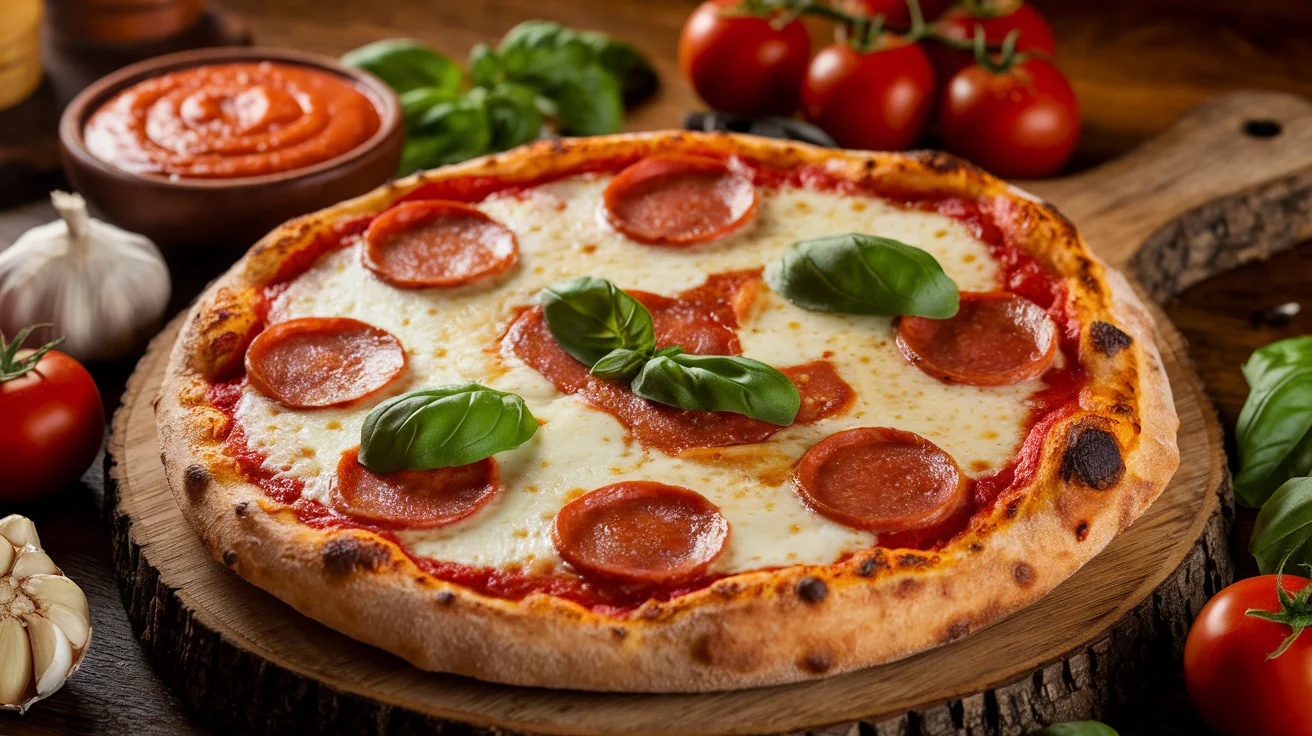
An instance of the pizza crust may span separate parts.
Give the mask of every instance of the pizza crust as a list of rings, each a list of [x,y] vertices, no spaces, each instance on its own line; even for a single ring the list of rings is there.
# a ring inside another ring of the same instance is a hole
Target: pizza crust
[[[895,154],[838,152],[792,143],[721,134],[659,133],[545,142],[405,179],[353,200],[288,223],[266,237],[200,297],[174,347],[157,405],[160,444],[168,479],[182,509],[216,559],[303,613],[343,633],[401,656],[419,667],[516,685],[629,692],[707,691],[778,684],[826,676],[893,660],[964,637],[1041,598],[1082,566],[1136,519],[1163,490],[1178,464],[1176,412],[1149,316],[1126,280],[1091,254],[1070,223],[1049,206],[952,157],[936,153]],[[625,616],[605,616],[559,598],[536,593],[518,602],[488,597],[427,575],[391,541],[365,530],[314,530],[245,481],[217,438],[229,419],[203,401],[208,383],[236,367],[249,340],[257,287],[271,280],[290,258],[312,247],[316,234],[347,217],[375,212],[426,182],[473,175],[528,180],[598,159],[634,159],[660,151],[733,153],[776,167],[820,165],[849,180],[891,180],[911,196],[939,193],[1001,198],[1011,233],[1045,264],[1068,277],[1081,323],[1107,322],[1130,341],[1085,329],[1079,352],[1093,376],[1077,410],[1052,426],[1033,482],[1003,500],[940,551],[868,549],[839,564],[737,574],[668,602],[649,602]],[[1106,453],[1119,449],[1120,468]]]

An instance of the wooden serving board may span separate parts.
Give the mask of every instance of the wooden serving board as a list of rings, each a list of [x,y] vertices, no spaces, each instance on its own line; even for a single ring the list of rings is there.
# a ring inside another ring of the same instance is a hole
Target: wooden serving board
[[[715,694],[628,695],[517,688],[419,671],[397,658],[329,630],[247,583],[211,559],[173,500],[160,463],[152,406],[178,322],[157,337],[137,368],[113,425],[107,468],[115,562],[129,615],[154,664],[207,724],[249,732],[339,732],[382,733],[495,731],[605,734],[706,733],[1021,734],[1054,722],[1104,716],[1150,692],[1176,670],[1188,625],[1203,603],[1232,577],[1225,536],[1232,510],[1219,426],[1177,331],[1153,308],[1181,422],[1179,471],[1159,500],[1131,529],[1045,599],[977,635],[905,660],[811,683]],[[1246,92],[1220,97],[1198,108],[1160,138],[1119,161],[1073,178],[1033,183],[1026,188],[1053,201],[1079,226],[1095,250],[1139,280],[1159,300],[1216,271],[1289,247],[1312,232],[1312,103],[1281,94]]]

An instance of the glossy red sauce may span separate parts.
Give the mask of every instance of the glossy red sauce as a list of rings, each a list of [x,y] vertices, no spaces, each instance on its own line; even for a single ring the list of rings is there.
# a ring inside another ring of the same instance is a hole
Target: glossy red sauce
[[[1063,367],[1050,369],[1042,378],[1045,386],[1029,398],[1028,434],[1011,462],[991,474],[971,480],[971,501],[959,514],[933,528],[880,536],[880,547],[930,549],[942,547],[967,528],[972,518],[987,511],[1034,478],[1044,444],[1051,427],[1075,410],[1079,392],[1088,383],[1088,375],[1078,362],[1079,322],[1067,311],[1063,282],[1010,238],[1010,200],[982,203],[949,196],[910,200],[877,180],[853,182],[812,166],[780,171],[747,161],[757,186],[776,187],[787,185],[866,196],[881,196],[924,211],[935,212],[964,223],[975,237],[985,243],[1001,268],[1002,287],[1025,296],[1046,309],[1059,326]],[[316,501],[302,498],[303,484],[264,469],[264,455],[248,446],[242,429],[233,421],[224,439],[230,456],[239,464],[248,481],[261,488],[272,501],[289,506],[301,521],[315,528],[356,528],[375,532],[396,543],[427,574],[488,596],[516,600],[538,592],[570,600],[601,614],[626,615],[647,601],[666,601],[709,586],[724,575],[707,575],[675,587],[594,585],[574,575],[538,573],[524,569],[482,567],[414,556],[392,532],[351,519]],[[438,198],[475,203],[493,195],[514,196],[551,181],[592,172],[615,172],[639,158],[629,156],[593,161],[545,176],[519,180],[482,176],[460,177],[423,185],[397,201]],[[370,216],[344,221],[287,264],[264,292],[268,302],[323,255],[346,245],[369,225]],[[718,347],[736,346],[735,321],[726,323],[733,310],[732,299],[728,307],[711,305],[717,326],[699,328],[696,337]],[[207,400],[231,418],[246,380],[244,376],[211,386]],[[640,295],[658,321],[667,302],[697,299],[697,288],[676,298]],[[545,329],[538,308],[523,311],[515,324],[520,324],[536,311],[541,329]],[[669,312],[672,324],[677,324],[677,309]],[[803,392],[803,412],[807,412],[807,394]],[[666,335],[673,338],[675,327],[668,327]],[[695,341],[685,333],[676,339]]]

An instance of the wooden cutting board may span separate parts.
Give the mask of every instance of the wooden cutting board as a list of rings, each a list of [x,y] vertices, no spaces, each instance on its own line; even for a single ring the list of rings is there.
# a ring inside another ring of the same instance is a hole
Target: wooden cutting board
[[[1164,359],[1180,417],[1181,469],[1153,508],[1105,551],[1039,603],[967,639],[902,661],[811,683],[734,692],[687,695],[598,694],[509,687],[417,670],[397,658],[344,637],[296,613],[211,560],[175,503],[160,465],[152,405],[178,324],[166,328],[140,362],[114,423],[106,467],[115,559],[128,611],[153,662],[205,723],[250,732],[341,732],[380,733],[497,731],[553,733],[743,733],[1020,734],[1054,722],[1101,717],[1151,691],[1176,670],[1189,623],[1205,601],[1233,575],[1225,544],[1231,501],[1219,426],[1179,334],[1154,307]],[[1027,188],[1057,204],[1105,259],[1129,272],[1159,302],[1207,275],[1291,246],[1312,234],[1312,103],[1275,93],[1241,92],[1205,103],[1158,139],[1116,162],[1073,178],[1031,183]]]

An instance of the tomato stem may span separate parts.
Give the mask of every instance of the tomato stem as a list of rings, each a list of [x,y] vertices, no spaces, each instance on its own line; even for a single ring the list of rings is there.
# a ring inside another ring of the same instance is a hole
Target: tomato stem
[[[1006,74],[1014,66],[1023,62],[1029,58],[1026,54],[1016,52],[1016,45],[1021,32],[1017,29],[1009,32],[1002,43],[996,60],[990,55],[983,27],[976,24],[973,47],[973,51],[976,64],[995,74]]]
[[[47,324],[39,324],[29,326],[19,331],[11,342],[6,343],[3,333],[0,331],[0,384],[21,377],[34,370],[43,356],[64,341],[65,337],[60,337],[35,350],[32,354],[21,360],[17,359],[17,353],[32,331],[39,327],[54,326]]]
[[[1272,660],[1284,653],[1307,628],[1312,627],[1312,585],[1308,585],[1292,596],[1283,585],[1283,569],[1293,551],[1292,549],[1280,563],[1276,573],[1276,587],[1280,608],[1276,611],[1268,611],[1261,609],[1247,609],[1245,615],[1289,626],[1291,630],[1290,635],[1282,641],[1278,648],[1267,656],[1267,660]],[[1303,565],[1311,571],[1312,565]]]

